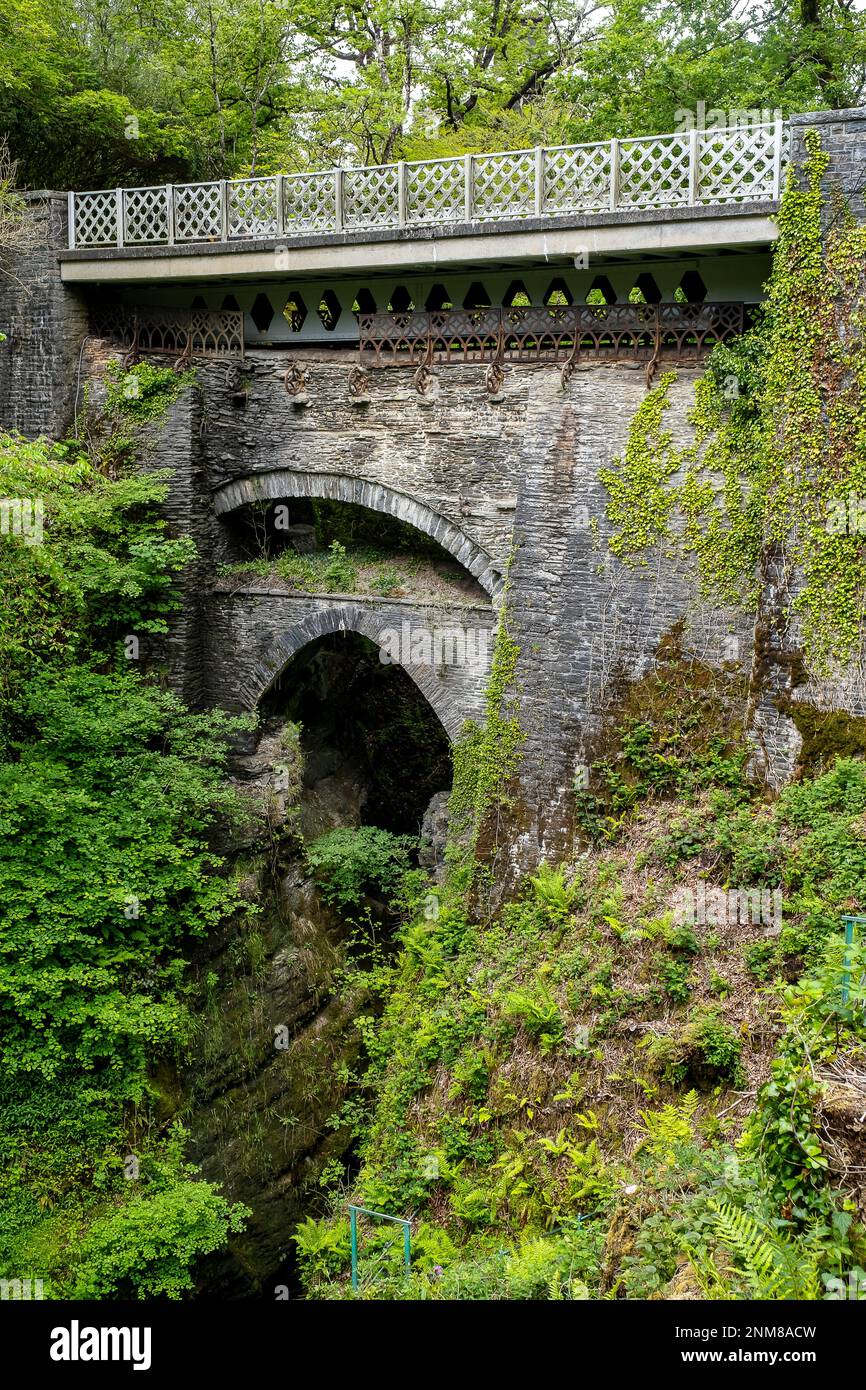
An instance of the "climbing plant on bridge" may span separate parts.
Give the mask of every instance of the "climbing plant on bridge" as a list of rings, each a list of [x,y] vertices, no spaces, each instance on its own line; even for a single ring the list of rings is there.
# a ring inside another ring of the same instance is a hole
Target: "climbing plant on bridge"
[[[449,806],[449,837],[448,856],[452,872],[450,882],[457,890],[469,887],[476,866],[475,859],[483,825],[509,805],[509,787],[518,767],[523,734],[517,712],[517,698],[514,687],[519,647],[509,630],[507,607],[508,582],[506,578],[485,701],[485,720],[482,726],[469,724],[453,751],[454,776]]]
[[[795,584],[789,612],[801,621],[804,656],[809,669],[822,675],[846,663],[858,648],[866,605],[863,559],[866,542],[866,353],[866,231],[840,202],[828,209],[821,184],[829,162],[816,131],[809,131],[802,184],[791,170],[779,214],[780,233],[766,303],[756,326],[737,342],[718,347],[695,391],[693,442],[679,449],[661,426],[675,374],[666,375],[637,411],[624,455],[600,475],[609,492],[608,516],[615,529],[609,547],[630,564],[654,545],[674,542],[674,517],[682,521],[676,539],[696,563],[705,597],[754,609],[759,565],[765,553],[781,555]],[[671,481],[680,468],[685,476],[678,486]]]

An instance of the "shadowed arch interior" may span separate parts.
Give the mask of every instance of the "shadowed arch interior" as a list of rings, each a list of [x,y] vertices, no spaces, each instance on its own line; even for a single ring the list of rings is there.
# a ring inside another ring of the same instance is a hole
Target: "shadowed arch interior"
[[[217,516],[226,516],[239,508],[256,503],[296,498],[319,498],[341,502],[390,515],[427,534],[464,566],[494,600],[500,595],[503,583],[502,576],[487,552],[457,526],[420,501],[382,484],[341,474],[298,472],[291,470],[275,470],[235,480],[218,489],[214,496],[214,508]]]
[[[266,653],[256,667],[255,677],[258,687],[256,703],[265,698],[275,682],[279,680],[293,658],[311,643],[328,634],[352,632],[368,639],[379,649],[382,623],[376,616],[359,605],[339,604],[331,608],[313,613],[307,618],[289,628],[279,640],[269,645]],[[404,669],[424,696],[451,741],[457,738],[464,720],[462,710],[453,704],[433,667],[428,665],[402,665]]]
[[[260,701],[263,728],[281,727],[287,718],[299,724],[304,764],[304,789],[301,801],[302,830],[305,836],[317,836],[337,824],[368,823],[399,833],[418,835],[430,798],[451,784],[451,755],[448,735],[430,699],[425,697],[413,673],[398,664],[381,664],[375,640],[331,622],[331,629],[297,647]]]

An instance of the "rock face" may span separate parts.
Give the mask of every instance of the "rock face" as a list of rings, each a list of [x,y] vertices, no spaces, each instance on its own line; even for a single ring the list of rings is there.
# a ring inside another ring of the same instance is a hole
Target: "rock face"
[[[423,818],[421,830],[421,838],[424,843],[419,854],[419,861],[421,866],[431,871],[437,882],[441,881],[445,866],[445,853],[448,837],[448,813],[449,791],[439,791],[432,797]]]
[[[292,1227],[315,1206],[319,1177],[328,1162],[346,1153],[347,1134],[328,1125],[346,1092],[340,1069],[358,1060],[361,1042],[353,1020],[366,1003],[363,991],[341,987],[335,976],[343,960],[344,925],[323,903],[298,859],[276,880],[264,859],[250,865],[244,887],[262,910],[210,942],[195,966],[202,1001],[197,1046],[185,1070],[168,1089],[175,1093],[168,1109],[190,1130],[190,1159],[233,1200],[244,1202],[252,1211],[246,1230],[200,1269],[204,1296],[253,1297],[274,1281],[291,1282]]]
[[[363,809],[366,799],[366,791],[359,777],[349,768],[343,767],[305,787],[301,808],[301,823],[304,836],[313,839],[341,826],[358,826],[361,822]]]

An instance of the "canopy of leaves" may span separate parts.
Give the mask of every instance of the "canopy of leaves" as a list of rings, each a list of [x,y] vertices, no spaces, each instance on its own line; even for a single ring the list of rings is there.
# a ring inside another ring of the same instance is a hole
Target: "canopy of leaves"
[[[301,0],[289,6],[274,0],[157,0],[145,7],[121,0],[0,0],[0,123],[29,186],[109,186],[420,157],[471,150],[605,138],[670,130],[702,101],[708,110],[809,109],[858,105],[866,89],[866,15],[848,0],[802,0],[789,4],[735,0],[543,0],[371,0]]]

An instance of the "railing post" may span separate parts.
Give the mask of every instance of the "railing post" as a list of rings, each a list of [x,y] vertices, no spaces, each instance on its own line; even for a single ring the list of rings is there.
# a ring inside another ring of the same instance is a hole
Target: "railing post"
[[[545,152],[543,147],[538,146],[535,150],[535,193],[534,200],[535,214],[540,217],[544,211],[544,158]]]
[[[401,160],[396,165],[398,211],[398,224],[401,228],[407,224],[407,195],[405,162]]]
[[[165,189],[166,197],[166,232],[168,245],[173,245],[175,241],[173,184],[168,184]]]
[[[357,1227],[357,1215],[356,1208],[350,1204],[349,1210],[350,1214],[350,1237],[351,1259],[351,1281],[353,1290],[357,1290],[358,1286],[358,1250]]]
[[[67,203],[68,213],[68,246],[70,250],[75,247],[75,193],[69,190]]]
[[[688,198],[689,204],[693,206],[697,204],[699,192],[699,161],[698,130],[695,126],[689,133],[689,194]]]
[[[620,160],[619,139],[612,139],[610,143],[610,163],[611,167],[610,180],[610,209],[615,210],[619,204],[620,196]]]
[[[334,171],[334,194],[335,216],[335,230],[339,231],[343,230],[344,222],[344,172],[340,167]]]
[[[773,200],[779,200],[781,196],[782,154],[784,136],[784,130],[782,118],[777,116],[774,123],[773,177],[772,194]]]
[[[464,221],[469,222],[473,221],[474,211],[474,162],[472,154],[465,154],[464,159]]]
[[[228,242],[228,232],[229,226],[228,211],[227,180],[220,180],[219,184],[220,218],[220,239],[224,242]]]
[[[123,198],[123,190],[118,187],[115,191],[116,223],[116,244],[118,248],[122,248],[124,244],[124,221]]]
[[[280,238],[284,235],[285,230],[284,209],[284,175],[278,174],[275,179],[276,213],[276,219],[275,224],[277,237]]]

